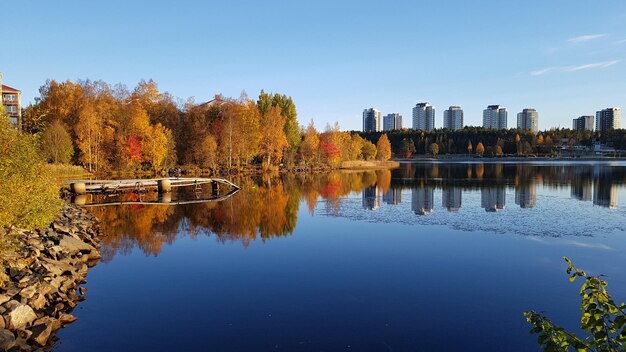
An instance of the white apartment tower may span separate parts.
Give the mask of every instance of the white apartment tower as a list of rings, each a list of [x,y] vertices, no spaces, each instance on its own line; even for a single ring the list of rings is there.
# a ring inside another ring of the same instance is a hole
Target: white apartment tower
[[[464,125],[463,120],[463,110],[458,106],[450,106],[448,110],[444,110],[443,115],[443,128],[451,130],[458,130],[463,129]]]
[[[577,118],[573,119],[573,130],[580,131],[593,131],[594,129],[594,116],[592,115],[588,115],[584,116],[581,116]]]
[[[373,132],[380,131],[380,121],[381,113],[377,108],[373,108],[363,110],[363,132]]]
[[[483,110],[483,127],[491,129],[507,129],[507,116],[508,114],[506,108],[499,105],[491,105],[487,107],[487,109]]]
[[[517,114],[517,128],[520,129],[527,130],[531,132],[538,132],[538,113],[535,109],[527,108],[521,112]]]
[[[615,129],[620,129],[621,112],[620,108],[616,108],[615,107],[601,110],[596,112],[596,131],[601,132],[607,131]]]
[[[433,106],[426,102],[427,103],[418,103],[413,109],[412,115],[413,119],[413,130],[431,131],[435,129],[435,110]]]
[[[398,130],[402,129],[402,117],[400,114],[396,113],[390,113],[392,114],[388,114],[383,117],[383,130],[385,131]]]

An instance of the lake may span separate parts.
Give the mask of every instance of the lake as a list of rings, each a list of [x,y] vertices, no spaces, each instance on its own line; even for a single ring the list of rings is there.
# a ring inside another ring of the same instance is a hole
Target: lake
[[[79,320],[60,331],[55,351],[187,351],[537,351],[537,339],[523,317],[524,310],[544,311],[556,323],[576,332],[579,326],[580,282],[569,283],[563,255],[591,274],[605,274],[615,301],[626,301],[626,162],[593,162],[479,163],[405,164],[393,170],[246,178],[232,179],[243,188],[225,201],[180,205],[114,205],[88,208],[102,220],[104,259],[88,273],[86,300],[73,312]],[[175,199],[194,199],[195,191],[173,193]]]

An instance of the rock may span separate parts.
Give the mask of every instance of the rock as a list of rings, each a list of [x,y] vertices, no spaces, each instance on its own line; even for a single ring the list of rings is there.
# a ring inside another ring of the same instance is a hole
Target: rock
[[[20,305],[11,310],[8,315],[8,321],[7,321],[9,329],[20,329],[25,327],[36,319],[37,317],[35,313],[32,308],[26,305]]]
[[[31,329],[32,333],[31,340],[35,342],[41,346],[45,346],[48,342],[52,334],[57,331],[61,327],[61,323],[57,320],[49,317],[38,319],[34,326]]]
[[[88,253],[95,251],[94,247],[80,240],[70,236],[63,236],[60,241],[59,246],[66,250],[71,254],[75,254],[79,252]]]
[[[85,295],[87,291],[87,288],[85,287],[80,287],[79,290],[80,295]]]
[[[78,319],[74,316],[70,314],[64,313],[60,313],[59,316],[59,321],[64,325],[71,323],[77,320]]]
[[[71,231],[68,227],[57,222],[56,222],[54,223],[53,224],[53,228],[58,232],[69,234],[71,233]]]
[[[46,299],[44,294],[38,293],[30,302],[30,306],[36,310],[40,310],[44,308],[48,303],[47,299]]]
[[[9,350],[11,348],[15,345],[15,337],[11,331],[5,329],[1,329],[3,330],[0,330],[0,350],[5,351]]]
[[[68,264],[61,261],[46,258],[42,258],[41,261],[42,266],[48,270],[48,271],[55,276],[72,275],[72,270],[73,272],[74,267]]]
[[[0,305],[1,305],[9,301],[12,298],[9,296],[4,294],[0,294]]]

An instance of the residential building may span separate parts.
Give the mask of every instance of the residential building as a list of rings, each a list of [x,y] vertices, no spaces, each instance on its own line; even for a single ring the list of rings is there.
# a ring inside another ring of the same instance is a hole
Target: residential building
[[[525,130],[532,132],[538,132],[538,112],[534,109],[530,108],[526,108],[521,112],[517,114],[517,128]]]
[[[380,131],[380,125],[381,113],[378,109],[374,108],[364,109],[363,114],[363,132],[373,132]]]
[[[0,73],[0,90],[1,102],[5,109],[5,113],[9,116],[9,121],[17,126],[21,127],[22,120],[21,109],[21,91],[18,90],[9,86],[4,85],[2,79],[2,73]]]
[[[432,213],[434,205],[434,188],[430,187],[426,187],[424,188],[416,188],[412,189],[412,197],[411,202],[412,210],[415,214],[420,215],[426,215]]]
[[[463,129],[464,125],[463,120],[463,110],[458,106],[450,106],[449,109],[444,111],[443,118],[443,128],[451,130],[458,130]]]
[[[607,131],[615,129],[620,129],[621,112],[620,108],[613,107],[615,108],[607,108],[596,112],[596,131],[601,132]]]
[[[573,119],[573,130],[580,131],[593,131],[594,129],[594,116],[590,115],[584,115]]]
[[[444,188],[442,191],[442,206],[451,212],[457,212],[461,208],[462,198],[462,191],[461,187],[452,187],[448,188]]]
[[[400,114],[396,113],[390,113],[392,114],[388,114],[383,117],[383,130],[385,131],[398,130],[402,129],[402,117]]]
[[[487,109],[483,110],[483,127],[491,129],[507,129],[507,121],[508,113],[505,107],[498,105],[491,105],[487,107]]]
[[[435,108],[426,102],[416,104],[412,111],[413,123],[413,130],[431,131],[435,129]]]

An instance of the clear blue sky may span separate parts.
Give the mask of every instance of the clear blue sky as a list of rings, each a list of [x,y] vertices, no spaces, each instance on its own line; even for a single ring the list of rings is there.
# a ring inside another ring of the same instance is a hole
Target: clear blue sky
[[[572,118],[607,107],[626,107],[626,0],[582,1],[563,0],[537,1],[366,1],[117,1],[41,1],[21,0],[4,7],[1,24],[13,32],[5,32],[0,57],[0,69],[4,74],[4,83],[22,90],[25,103],[33,101],[45,79],[101,79],[110,83],[123,83],[132,89],[140,79],[154,79],[161,89],[183,99],[194,96],[197,102],[206,100],[218,93],[237,98],[245,88],[250,97],[256,97],[261,89],[291,95],[296,102],[300,124],[305,124],[313,118],[318,129],[338,121],[342,129],[362,129],[362,109],[377,106],[383,113],[398,112],[404,116],[404,125],[410,127],[411,108],[418,102],[427,101],[437,108],[437,127],[441,127],[443,110],[452,105],[463,106],[466,125],[482,124],[482,110],[489,104],[501,104],[509,110],[509,126],[515,126],[517,113],[527,106],[539,110],[541,130],[555,126],[570,127]]]

